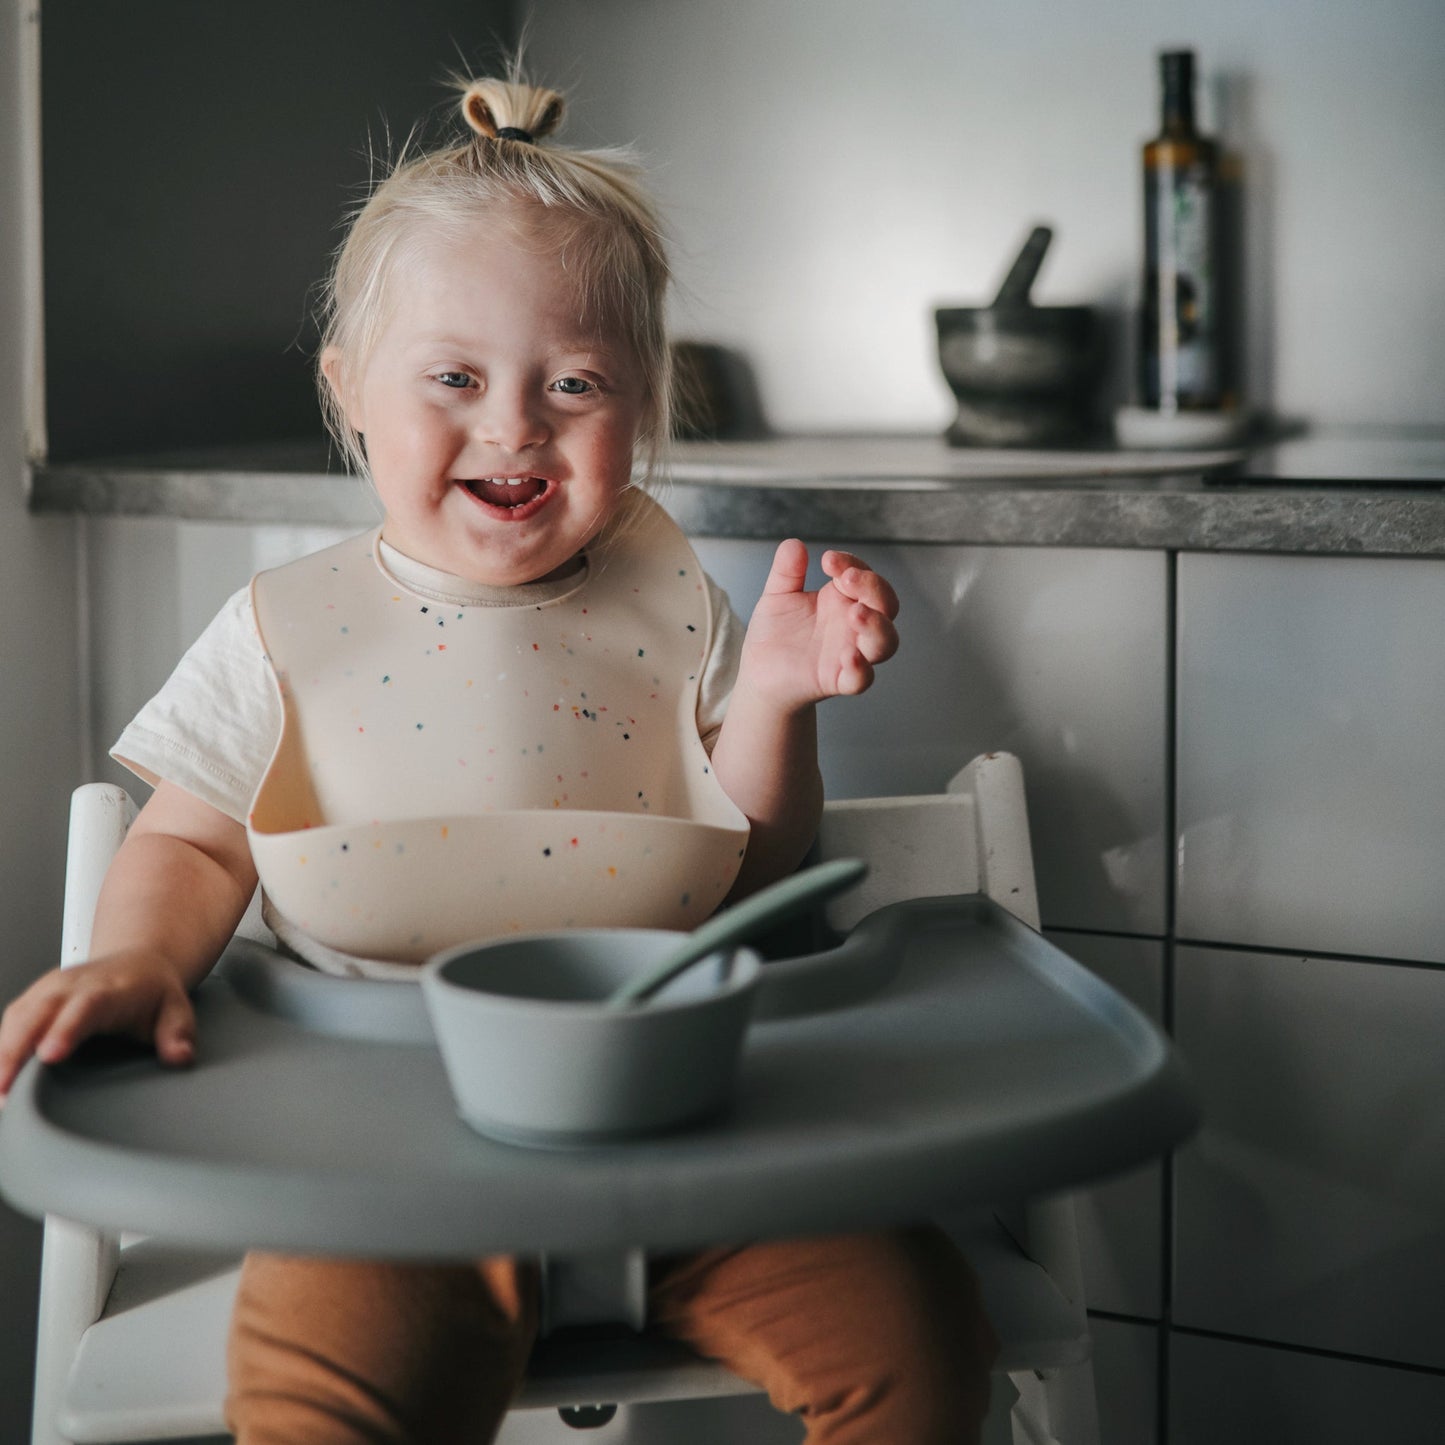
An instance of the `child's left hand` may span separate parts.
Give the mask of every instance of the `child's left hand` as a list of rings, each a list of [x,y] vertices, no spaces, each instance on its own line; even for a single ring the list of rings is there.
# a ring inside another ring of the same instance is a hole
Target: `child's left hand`
[[[749,623],[743,649],[743,671],[749,688],[786,710],[795,710],[832,696],[861,694],[872,684],[875,667],[897,651],[898,635],[893,623],[899,606],[895,592],[884,578],[851,553],[832,550],[823,553],[820,566],[830,580],[817,593],[803,590],[809,557],[803,543],[793,538],[779,545],[764,590]]]

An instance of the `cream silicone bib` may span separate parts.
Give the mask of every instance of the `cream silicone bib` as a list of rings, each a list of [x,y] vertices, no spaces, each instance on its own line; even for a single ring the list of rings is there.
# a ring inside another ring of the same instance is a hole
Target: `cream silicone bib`
[[[459,942],[518,931],[588,926],[693,927],[715,910],[736,877],[749,827],[716,780],[696,726],[697,696],[713,625],[703,570],[681,532],[656,502],[636,493],[592,548],[572,590],[538,603],[468,607],[420,596],[383,570],[374,531],[256,577],[252,590],[256,621],[283,700],[284,729],[247,821],[252,851],[269,903],[288,923],[334,950],[367,958],[414,963]]]

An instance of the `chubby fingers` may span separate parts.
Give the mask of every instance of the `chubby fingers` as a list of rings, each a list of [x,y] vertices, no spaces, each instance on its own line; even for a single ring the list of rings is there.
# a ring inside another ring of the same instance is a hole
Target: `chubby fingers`
[[[47,1061],[55,1061],[66,1056],[62,1038],[50,1039],[56,1023],[66,1004],[66,994],[59,984],[61,976],[57,971],[40,980],[7,1007],[0,1021],[0,1099],[7,1095],[19,1071],[29,1057],[40,1052],[42,1045],[49,1045],[44,1056]]]
[[[22,996],[7,1007],[0,1021],[0,1100],[7,1096],[23,1063],[34,1052],[36,1043],[47,1025],[50,1014],[37,1015],[34,1008],[27,1006],[28,994]]]
[[[154,1032],[154,1047],[162,1063],[179,1066],[190,1065],[195,1059],[196,1022],[194,1008],[187,993],[179,985],[165,996],[157,1013]]]
[[[858,602],[851,606],[849,620],[852,630],[839,659],[837,690],[841,695],[856,695],[867,690],[874,680],[875,667],[894,655],[898,646],[898,635],[891,620]]]
[[[859,652],[869,663],[876,664],[886,661],[897,652],[899,644],[899,635],[891,619],[878,611],[870,609],[858,616],[858,609],[862,604],[855,605],[855,624],[857,628],[855,644]]]
[[[790,538],[778,544],[763,590],[765,594],[796,593],[803,591],[808,567],[808,554],[806,546],[797,538]]]
[[[194,1056],[195,1018],[190,1002],[179,982],[171,981],[138,991],[110,981],[73,993],[58,1011],[34,1050],[44,1063],[53,1063],[69,1056],[86,1039],[97,1034],[122,1033],[152,1044],[163,1062],[175,1064],[189,1063]]]
[[[840,596],[852,600],[847,619],[853,632],[852,646],[856,648],[858,664],[878,664],[893,656],[900,644],[894,620],[900,608],[896,592],[884,578],[852,553],[830,551],[824,554],[822,565]],[[872,681],[871,667],[853,666],[844,666],[845,675],[858,685],[846,688],[850,692],[863,691]]]
[[[822,555],[821,564],[823,570],[838,590],[855,601],[862,603],[891,621],[899,614],[899,600],[891,585],[860,558],[848,552],[829,550]]]
[[[21,1067],[32,1054],[49,1064],[66,1060],[85,1039],[102,1033],[124,1033],[153,1043],[159,1058],[167,1064],[188,1064],[195,1058],[195,1021],[193,1008],[179,981],[141,990],[123,987],[84,965],[75,970],[55,971],[35,984],[7,1008],[0,1023],[0,1099],[7,1095]]]

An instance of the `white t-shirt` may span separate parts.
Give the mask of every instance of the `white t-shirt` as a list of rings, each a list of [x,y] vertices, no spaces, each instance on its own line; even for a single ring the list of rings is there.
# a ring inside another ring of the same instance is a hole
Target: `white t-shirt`
[[[153,786],[162,778],[181,787],[242,824],[271,759],[282,725],[281,705],[255,623],[248,586],[232,596],[179,663],[169,679],[126,728],[110,755]],[[557,589],[572,590],[576,578],[512,588],[485,588],[419,564],[382,541],[379,552],[385,570],[410,590],[439,601],[473,606],[534,605]],[[707,578],[715,626],[701,681],[697,715],[700,736],[710,751],[722,721],[736,675],[743,631],[724,591]]]

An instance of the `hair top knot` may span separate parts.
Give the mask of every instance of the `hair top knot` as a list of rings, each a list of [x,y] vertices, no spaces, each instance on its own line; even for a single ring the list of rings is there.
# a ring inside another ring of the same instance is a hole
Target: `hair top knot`
[[[555,132],[561,124],[565,108],[563,97],[557,91],[504,80],[486,78],[467,82],[461,100],[462,113],[469,127],[480,135],[492,139],[507,139],[531,143]]]

